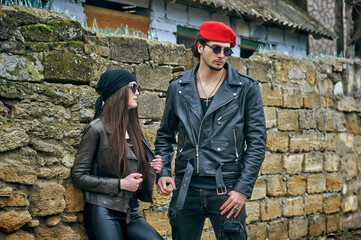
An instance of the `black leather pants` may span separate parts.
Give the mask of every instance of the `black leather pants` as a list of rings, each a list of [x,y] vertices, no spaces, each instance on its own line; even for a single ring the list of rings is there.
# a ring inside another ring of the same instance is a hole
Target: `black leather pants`
[[[84,209],[84,222],[87,234],[90,240],[158,240],[163,239],[153,227],[140,215],[139,211],[131,212],[129,224],[126,223],[126,213],[121,212],[112,210],[99,206],[86,203]]]

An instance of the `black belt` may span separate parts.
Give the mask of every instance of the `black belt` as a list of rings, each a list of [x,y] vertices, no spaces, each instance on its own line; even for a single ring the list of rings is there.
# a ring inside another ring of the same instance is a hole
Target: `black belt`
[[[186,197],[193,172],[194,169],[190,161],[188,161],[181,184],[178,196],[176,203],[176,208],[179,210],[183,209],[184,204]],[[216,185],[216,189],[217,195],[223,195],[227,194],[227,189],[224,183],[222,172],[222,169],[225,169],[228,164],[225,164],[221,163],[217,169],[215,173]],[[234,165],[232,169],[234,172]]]

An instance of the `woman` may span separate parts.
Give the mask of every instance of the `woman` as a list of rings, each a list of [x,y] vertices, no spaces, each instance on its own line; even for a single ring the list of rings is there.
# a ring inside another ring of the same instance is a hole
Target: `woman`
[[[103,73],[95,89],[100,95],[96,102],[94,119],[85,130],[83,136],[72,171],[72,180],[74,185],[83,190],[85,199],[84,216],[85,226],[89,239],[109,239],[113,240],[128,239],[140,240],[163,239],[145,220],[138,211],[138,199],[148,202],[152,202],[152,195],[155,173],[160,173],[162,166],[162,158],[154,155],[144,139],[138,119],[137,107],[140,90],[133,75],[125,70],[113,70]]]

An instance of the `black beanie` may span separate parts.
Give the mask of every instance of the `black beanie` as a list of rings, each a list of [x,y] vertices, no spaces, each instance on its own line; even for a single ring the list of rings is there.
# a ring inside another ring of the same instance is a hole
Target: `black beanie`
[[[112,95],[125,85],[131,82],[136,81],[135,77],[129,72],[125,70],[121,69],[114,69],[116,70],[111,70],[106,72],[102,74],[95,88],[95,89],[100,95],[95,104],[95,110],[94,119],[98,117],[101,111],[102,103],[103,102],[104,102]]]

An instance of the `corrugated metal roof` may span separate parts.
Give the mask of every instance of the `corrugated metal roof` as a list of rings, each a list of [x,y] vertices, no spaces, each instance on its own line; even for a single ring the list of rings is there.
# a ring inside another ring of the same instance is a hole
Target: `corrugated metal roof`
[[[196,7],[197,5],[209,8],[220,9],[227,11],[231,14],[241,16],[245,18],[257,19],[277,25],[283,26],[290,29],[294,29],[311,34],[316,38],[323,37],[332,39],[337,36],[305,11],[286,0],[177,0],[177,2],[182,3],[189,4]]]

